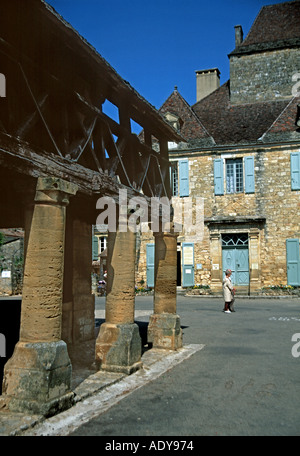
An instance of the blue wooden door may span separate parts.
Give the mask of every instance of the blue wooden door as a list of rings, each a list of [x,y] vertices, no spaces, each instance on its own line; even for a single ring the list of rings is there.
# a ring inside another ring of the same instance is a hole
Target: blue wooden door
[[[147,244],[146,249],[146,269],[147,283],[147,287],[154,287],[154,270],[155,250],[155,244],[153,243],[151,244]]]
[[[224,248],[222,254],[223,252],[223,274],[225,274],[226,269],[231,269],[232,273],[231,279],[234,285],[249,285],[249,261],[248,248],[231,247],[233,248]]]
[[[228,268],[229,269],[232,271],[231,279],[233,284],[234,283],[235,285],[235,248],[229,248],[227,249],[223,249],[222,255],[223,257],[222,261],[223,265],[223,277],[225,276],[225,272]]]
[[[194,244],[192,243],[182,243],[182,286],[185,287],[193,286],[194,284]]]
[[[249,264],[248,249],[242,248],[237,248],[236,251],[236,278],[235,276],[236,281],[236,285],[248,285],[249,283]]]
[[[295,238],[296,239],[287,239],[286,242],[287,265],[287,279],[288,285],[295,286],[300,286],[300,264],[299,243],[299,239]]]

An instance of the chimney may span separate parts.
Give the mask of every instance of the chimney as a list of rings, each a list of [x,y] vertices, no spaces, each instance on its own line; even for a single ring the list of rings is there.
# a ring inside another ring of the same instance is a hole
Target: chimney
[[[233,28],[235,28],[235,46],[236,48],[242,44],[243,40],[243,30],[241,25],[237,25]]]
[[[218,68],[214,68],[212,69],[202,70],[196,71],[196,75],[197,97],[197,102],[201,100],[207,96],[220,87],[220,72]]]

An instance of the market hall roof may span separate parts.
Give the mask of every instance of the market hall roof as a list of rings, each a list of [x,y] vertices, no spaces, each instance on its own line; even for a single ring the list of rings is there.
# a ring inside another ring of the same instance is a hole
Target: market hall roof
[[[55,78],[67,81],[69,86],[81,93],[85,81],[89,81],[96,93],[99,89],[99,97],[106,91],[110,101],[117,104],[121,100],[130,98],[131,102],[132,114],[137,123],[142,122],[143,116],[146,116],[157,133],[173,137],[174,141],[181,138],[164,120],[155,108],[138,93],[128,82],[124,80],[93,46],[86,41],[83,37],[48,4],[43,0],[27,0],[26,9],[24,5],[24,0],[1,0],[1,26],[0,37],[3,44],[9,43],[14,46],[15,56],[23,60],[27,58],[44,68]]]
[[[143,193],[148,196],[160,196],[161,192],[168,193],[169,169],[167,141],[182,142],[182,136],[167,123],[158,111],[139,94],[128,82],[124,80],[88,42],[50,6],[43,0],[27,0],[24,8],[24,0],[1,0],[0,33],[1,71],[7,78],[7,97],[1,98],[0,139],[1,145],[0,162],[4,169],[10,168],[33,177],[50,174],[65,179],[75,179],[80,190],[88,194],[106,191],[116,194],[123,185],[135,193]],[[103,112],[102,106],[107,100],[118,108],[118,119],[114,120]],[[132,132],[131,121],[137,122],[145,131],[145,142],[141,143],[137,135]],[[161,147],[157,150],[152,149],[152,138],[158,139]]]

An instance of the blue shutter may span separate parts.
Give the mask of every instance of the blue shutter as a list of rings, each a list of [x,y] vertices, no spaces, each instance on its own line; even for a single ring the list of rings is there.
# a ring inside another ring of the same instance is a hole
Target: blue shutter
[[[186,242],[182,243],[182,274],[183,278],[182,285],[184,287],[189,287],[194,285],[194,243],[191,243]]]
[[[180,197],[185,197],[189,196],[189,161],[187,160],[181,160],[177,163],[179,163],[179,187]]]
[[[215,195],[224,195],[224,178],[223,163],[223,159],[215,159],[214,162],[214,185]]]
[[[293,152],[295,153],[291,153],[291,189],[294,190],[299,190],[300,188],[300,152]]]
[[[255,192],[255,188],[254,167],[254,157],[252,156],[247,156],[249,157],[244,157],[245,177],[245,193],[253,193]]]
[[[99,260],[98,253],[98,237],[94,235],[93,234],[92,243],[92,255],[93,261],[97,261]]]
[[[300,260],[299,245],[299,241],[298,237],[293,239],[287,239],[286,242],[287,267],[287,279],[288,285],[296,286],[300,286]]]
[[[151,244],[147,244],[146,247],[146,259],[147,267],[146,265],[147,273],[146,271],[147,279],[147,287],[154,287],[154,271],[155,251],[155,244],[153,243]]]

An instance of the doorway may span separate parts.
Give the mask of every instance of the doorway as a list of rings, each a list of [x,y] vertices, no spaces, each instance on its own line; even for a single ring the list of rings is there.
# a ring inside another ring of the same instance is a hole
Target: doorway
[[[235,233],[233,234],[222,234],[222,259],[223,277],[227,268],[232,270],[232,283],[237,286],[242,285],[249,285],[249,262],[248,239],[248,233]]]
[[[177,243],[177,286],[181,287],[181,247],[180,243]]]

